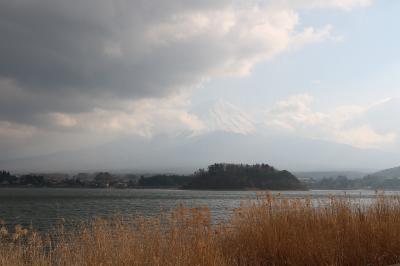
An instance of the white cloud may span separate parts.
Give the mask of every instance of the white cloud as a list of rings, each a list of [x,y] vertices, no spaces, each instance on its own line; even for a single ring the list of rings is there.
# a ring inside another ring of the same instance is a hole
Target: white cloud
[[[60,113],[56,112],[58,113],[53,113],[49,114],[49,115],[51,122],[52,123],[57,126],[63,127],[67,127],[66,128],[75,126],[77,123],[76,119],[75,119],[70,115],[62,113]]]
[[[335,37],[331,36],[331,32],[334,26],[330,25],[326,25],[326,26],[322,28],[317,30],[313,27],[309,27],[305,28],[302,32],[295,34],[292,38],[292,45],[293,49],[297,49],[304,46],[312,43],[316,43],[329,39],[334,40],[338,40],[338,37]]]
[[[186,44],[197,46],[192,41],[199,43],[204,47],[196,47],[204,50],[216,60],[200,73],[202,79],[209,79],[215,77],[229,75],[246,75],[250,73],[253,66],[257,63],[270,58],[291,48],[299,48],[307,44],[323,41],[329,37],[332,26],[328,25],[320,29],[309,27],[297,29],[299,17],[295,10],[286,8],[273,10],[256,4],[248,5],[244,8],[240,5],[229,4],[214,10],[190,11],[186,10],[182,13],[176,14],[157,24],[150,26],[145,35],[152,50],[158,47],[169,48],[179,45]]]
[[[222,131],[246,134],[256,131],[253,119],[244,111],[230,103],[225,101],[219,100],[203,113],[197,114],[190,111],[191,107],[190,94],[181,94],[162,99],[145,99],[138,101],[128,101],[118,110],[110,110],[96,109],[91,112],[83,113],[72,115],[67,115],[58,113],[51,116],[53,120],[53,126],[73,128],[80,130],[87,130],[95,132],[102,132],[103,134],[126,135],[126,134],[143,136],[149,138],[158,134],[174,134],[182,132],[188,132],[192,135],[198,135],[213,131]]]
[[[287,100],[283,100],[276,103],[275,106],[267,110],[266,115],[266,119],[265,123],[269,126],[276,126],[288,129],[293,131],[301,128],[306,129],[311,126],[315,126],[320,124],[324,122],[327,117],[327,115],[319,112],[315,112],[311,109],[311,105],[313,101],[313,97],[307,94],[303,94],[299,95],[290,96]]]
[[[378,148],[388,144],[392,144],[396,142],[398,136],[395,132],[381,133],[376,132],[370,125],[361,125],[363,126],[356,127],[349,129],[344,129],[338,130],[334,132],[334,140],[340,143],[345,143],[356,147],[367,148]]]
[[[312,108],[313,96],[306,94],[301,95],[294,95],[285,100],[276,103],[274,107],[268,109],[266,112],[265,124],[269,127],[276,128],[294,133],[300,135],[317,139],[326,140],[350,145],[362,148],[383,148],[389,145],[392,145],[397,142],[400,131],[396,124],[392,123],[392,127],[386,128],[386,131],[378,130],[371,121],[361,120],[362,124],[356,121],[362,117],[367,116],[370,111],[377,106],[388,103],[387,99],[364,106],[342,106],[336,107],[332,112],[322,112],[316,111]]]
[[[313,106],[314,98],[308,94],[294,95],[284,100],[279,101],[265,112],[264,121],[266,128],[261,128],[255,118],[239,107],[223,100],[219,100],[204,109],[197,112],[192,112],[191,95],[186,93],[158,100],[152,99],[146,99],[139,101],[127,101],[120,110],[113,111],[97,109],[89,113],[75,115],[71,120],[77,123],[72,126],[85,130],[89,130],[114,135],[134,134],[147,137],[151,137],[157,134],[176,134],[180,132],[189,132],[192,136],[214,131],[222,131],[243,134],[249,134],[262,130],[279,129],[300,136],[346,144],[361,148],[384,148],[397,142],[400,131],[396,124],[391,128],[381,131],[372,123],[364,120],[357,122],[359,118],[364,116],[376,108],[388,104],[390,100],[385,100],[363,106],[339,106],[331,111],[317,111]]]
[[[270,2],[272,6],[284,7],[301,8],[335,8],[344,10],[348,11],[353,9],[357,7],[366,7],[372,4],[372,0],[278,0]]]
[[[160,99],[144,99],[136,101],[127,100],[120,105],[118,109],[105,109],[97,108],[90,112],[82,113],[71,115],[59,114],[53,115],[55,126],[68,127],[76,128],[74,130],[97,132],[116,136],[127,135],[137,135],[151,138],[154,134],[174,134],[177,132],[185,130],[195,132],[203,130],[204,126],[201,120],[187,111],[190,105],[190,95],[185,93]]]

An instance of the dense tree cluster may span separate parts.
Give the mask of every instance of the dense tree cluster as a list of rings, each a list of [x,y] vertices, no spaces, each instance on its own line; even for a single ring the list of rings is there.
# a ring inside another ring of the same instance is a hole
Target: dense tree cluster
[[[17,181],[17,177],[11,174],[9,173],[11,172],[4,171],[0,171],[0,184],[12,184],[16,182]]]
[[[303,184],[293,175],[287,171],[279,171],[273,167],[267,164],[257,164],[253,165],[243,164],[230,164],[220,163],[208,166],[207,170],[201,169],[197,171],[192,175],[171,175],[161,174],[149,176],[143,176],[139,177],[135,175],[117,175],[106,172],[100,172],[92,174],[80,173],[73,176],[62,174],[54,174],[36,175],[32,174],[19,176],[14,176],[5,171],[0,172],[0,185],[5,186],[68,187],[80,187],[103,188],[113,187],[120,188],[169,188],[204,189],[258,189],[285,190],[304,189]]]
[[[32,175],[34,174],[23,175],[19,177],[13,175],[9,172],[5,171],[0,171],[0,184],[3,185],[27,185],[40,186],[44,186],[45,184],[45,180],[44,176],[40,175]]]
[[[258,189],[287,190],[300,189],[304,188],[300,181],[288,171],[281,171],[277,170],[273,167],[266,164],[257,164],[253,165],[243,164],[229,164],[221,163],[219,164],[214,164],[209,166],[207,170],[201,169],[195,173],[195,178],[184,188],[195,189],[249,189],[254,188]]]

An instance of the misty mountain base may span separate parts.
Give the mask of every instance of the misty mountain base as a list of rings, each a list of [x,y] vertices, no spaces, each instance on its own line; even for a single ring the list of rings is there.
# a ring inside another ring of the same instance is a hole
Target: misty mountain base
[[[377,172],[368,174],[364,173],[350,172],[339,173],[331,172],[299,173],[295,173],[308,188],[313,189],[341,190],[358,189],[390,190],[400,190],[400,167],[396,167],[394,168],[387,169]]]
[[[287,199],[262,194],[257,201],[243,203],[242,207],[236,209],[229,220],[214,224],[210,212],[206,207],[194,209],[189,209],[182,206],[171,213],[165,213],[155,218],[138,217],[134,218],[120,217],[109,220],[98,219],[90,223],[83,223],[72,230],[67,230],[61,225],[57,230],[44,235],[39,234],[33,230],[16,226],[13,231],[3,224],[0,227],[0,265],[164,265],[208,265],[212,266],[243,265],[297,265],[355,265],[390,265],[400,262],[400,197],[376,196],[369,205],[354,202],[351,198],[341,197],[323,200],[301,199]]]

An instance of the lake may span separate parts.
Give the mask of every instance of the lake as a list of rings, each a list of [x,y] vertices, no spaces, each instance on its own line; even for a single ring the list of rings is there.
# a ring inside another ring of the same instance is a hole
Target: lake
[[[63,189],[49,188],[0,188],[0,217],[10,226],[17,224],[21,224],[25,226],[32,224],[34,228],[43,231],[47,230],[64,219],[67,225],[80,221],[88,221],[96,217],[111,217],[115,215],[134,216],[143,216],[150,217],[159,214],[161,210],[168,211],[182,204],[191,207],[195,207],[207,205],[211,211],[213,218],[217,220],[227,218],[232,209],[239,206],[241,202],[255,198],[259,192],[251,191],[206,191],[184,190],[154,189],[75,189],[67,188]],[[347,195],[356,199],[369,200],[376,196],[375,191],[363,190],[336,191],[330,190],[312,190],[310,191],[281,191],[272,193],[280,193],[282,197],[302,198],[309,196],[316,198],[326,198],[330,195],[342,196]],[[392,195],[400,195],[399,191],[386,191],[385,194]]]

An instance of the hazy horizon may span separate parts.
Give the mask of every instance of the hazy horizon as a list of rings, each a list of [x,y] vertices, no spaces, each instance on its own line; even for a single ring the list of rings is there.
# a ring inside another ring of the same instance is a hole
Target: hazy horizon
[[[71,1],[33,0],[7,1],[0,1],[0,169],[18,172],[96,171],[189,172],[215,162],[264,163],[292,171],[359,171],[372,172],[400,165],[400,42],[396,27],[400,22],[400,2],[368,0],[269,0],[161,1],[89,0]]]

